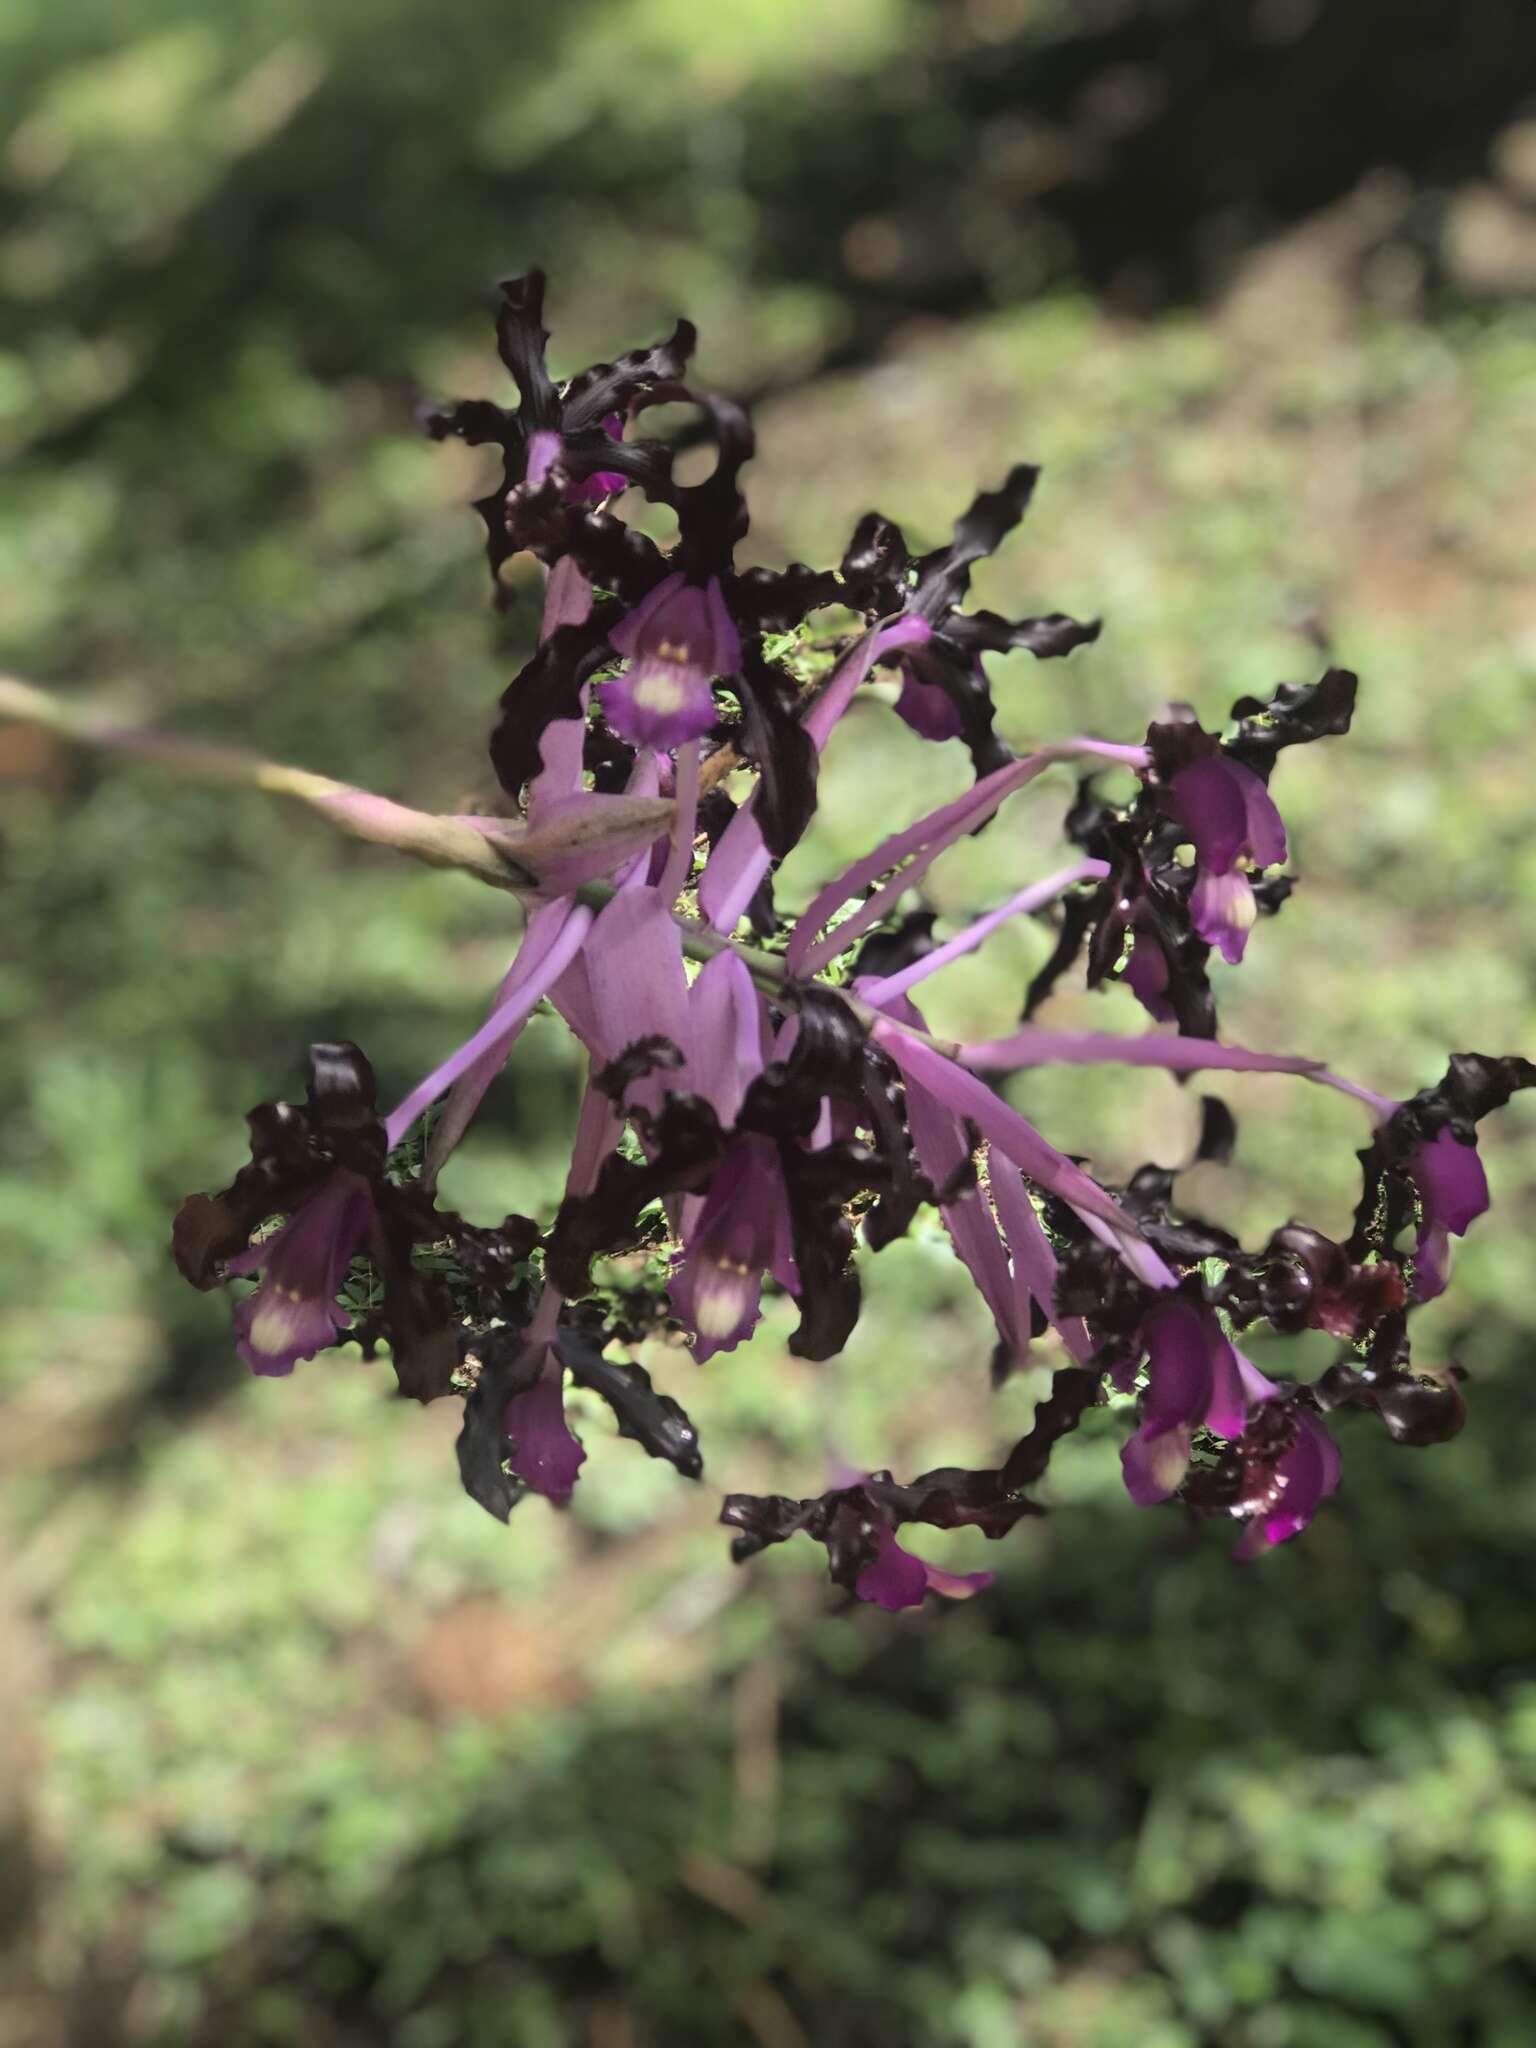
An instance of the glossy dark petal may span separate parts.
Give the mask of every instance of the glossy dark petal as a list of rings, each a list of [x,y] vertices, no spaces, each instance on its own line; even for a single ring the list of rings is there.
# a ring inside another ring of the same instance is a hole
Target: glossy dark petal
[[[1199,1136],[1190,1162],[1191,1166],[1203,1163],[1228,1164],[1233,1156],[1237,1139],[1237,1122],[1229,1106],[1218,1097],[1202,1094],[1199,1104],[1201,1121]]]
[[[604,614],[609,624],[616,627],[674,572],[654,541],[605,510],[569,502],[557,477],[550,475],[537,485],[518,484],[506,493],[500,510],[509,552],[527,548],[551,564],[570,559],[589,582],[622,600],[621,608]],[[632,450],[649,444],[625,444]]]
[[[351,1041],[311,1044],[308,1055],[308,1110],[311,1129],[317,1141],[324,1144],[337,1164],[366,1175],[381,1172],[388,1152],[383,1127],[378,1115],[375,1077],[365,1054]]]
[[[1039,470],[1036,465],[1022,464],[1011,470],[998,490],[980,493],[956,522],[952,543],[918,564],[918,581],[908,607],[935,625],[950,608],[958,606],[969,588],[971,567],[978,561],[991,555],[1022,519],[1038,480]]]
[[[675,509],[680,537],[671,565],[693,581],[702,583],[712,576],[725,577],[730,571],[735,546],[748,530],[749,514],[739,480],[740,472],[755,451],[755,437],[749,417],[741,407],[719,395],[665,383],[641,395],[634,404],[637,411],[652,403],[690,403],[700,408],[718,453],[711,474],[691,487],[671,484],[655,494]]]
[[[430,1199],[416,1187],[399,1188],[377,1183],[369,1249],[382,1283],[383,1301],[378,1327],[389,1342],[391,1360],[401,1395],[426,1403],[452,1392],[452,1379],[459,1363],[458,1329],[451,1298],[441,1277],[418,1264],[412,1255],[417,1246],[439,1242],[451,1226],[432,1209]]]
[[[561,627],[542,645],[502,695],[499,718],[490,737],[490,758],[503,789],[516,798],[540,770],[540,748],[545,729],[556,720],[579,717],[581,688],[610,655],[607,639],[608,628],[619,618],[621,607],[610,601],[599,604],[585,624]]]
[[[901,529],[878,512],[869,512],[859,521],[839,567],[846,601],[874,616],[884,616],[904,609],[909,595],[907,573],[911,559]]]
[[[652,1456],[669,1462],[684,1476],[697,1480],[702,1475],[703,1463],[698,1434],[682,1407],[671,1397],[655,1390],[648,1373],[638,1364],[617,1362],[603,1357],[600,1331],[596,1339],[585,1331],[563,1329],[557,1345],[576,1382],[597,1393],[613,1410],[620,1434],[637,1442]]]
[[[743,756],[759,770],[754,811],[767,851],[777,860],[792,850],[803,835],[816,809],[819,771],[819,754],[802,720],[799,693],[786,672],[764,661],[756,645],[749,640],[743,647],[739,682],[744,725],[737,745]]]
[[[786,632],[799,625],[811,612],[825,606],[847,601],[838,577],[831,571],[817,571],[800,562],[792,562],[781,572],[758,566],[731,575],[725,587],[730,611],[743,631]]]
[[[1050,1395],[1036,1406],[1030,1430],[1014,1447],[1001,1471],[1002,1488],[1010,1492],[1035,1484],[1043,1475],[1058,1441],[1077,1428],[1083,1415],[1098,1397],[1102,1375],[1082,1367],[1072,1366],[1058,1370],[1053,1377]]]
[[[1061,613],[1010,620],[986,610],[953,616],[943,628],[945,638],[964,651],[1028,651],[1038,659],[1063,658],[1079,647],[1096,641],[1102,633],[1102,620],[1080,621]]]
[[[593,365],[570,380],[561,397],[562,430],[568,435],[597,426],[611,413],[624,411],[634,396],[658,385],[674,382],[682,376],[697,346],[697,331],[692,322],[680,318],[671,336],[650,346],[629,351],[611,363]]]
[[[592,1191],[563,1200],[546,1244],[546,1270],[551,1281],[566,1297],[580,1297],[589,1287],[591,1261],[596,1256],[633,1249],[639,1241],[640,1212],[662,1194],[702,1189],[725,1154],[727,1142],[713,1107],[695,1096],[669,1094],[661,1111],[646,1127],[652,1157],[637,1162],[615,1152],[604,1162]]]
[[[1349,731],[1356,704],[1359,678],[1351,671],[1331,667],[1316,684],[1280,684],[1268,704],[1248,696],[1234,705],[1232,715],[1241,721],[1237,735],[1225,745],[1225,753],[1267,780],[1278,751],[1287,746],[1308,743],[1323,737],[1344,735]]]
[[[509,1400],[533,1386],[543,1368],[543,1350],[526,1346],[517,1330],[500,1330],[482,1342],[480,1371],[465,1401],[463,1422],[455,1444],[462,1483],[468,1495],[495,1517],[505,1522],[524,1492],[522,1484],[504,1467],[508,1452],[504,1417]]]
[[[502,280],[498,283],[497,349],[520,394],[519,419],[525,434],[557,425],[559,415],[558,393],[546,367],[545,356],[549,335],[542,325],[545,279],[543,271],[536,268],[521,276]]]
[[[853,1261],[854,1231],[844,1212],[844,1203],[882,1173],[874,1154],[863,1146],[849,1140],[810,1154],[788,1145],[780,1150],[790,1211],[792,1243],[799,1282],[800,1321],[787,1343],[793,1356],[822,1362],[842,1351],[856,1326],[861,1306],[861,1287]]]
[[[865,1214],[862,1233],[869,1247],[876,1252],[906,1233],[922,1205],[934,1199],[934,1189],[919,1168],[906,1115],[904,1087],[895,1064],[874,1048],[864,1048],[864,1094],[874,1133],[875,1147],[889,1175],[888,1187]]]
[[[885,979],[933,951],[936,943],[932,932],[938,913],[925,907],[904,914],[891,923],[875,928],[862,943],[854,959],[853,978]]]
[[[1340,1362],[1325,1372],[1314,1385],[1314,1395],[1325,1411],[1341,1406],[1365,1407],[1378,1413],[1395,1442],[1422,1448],[1452,1439],[1466,1422],[1466,1403],[1458,1384],[1429,1382],[1397,1369],[1360,1369]]]

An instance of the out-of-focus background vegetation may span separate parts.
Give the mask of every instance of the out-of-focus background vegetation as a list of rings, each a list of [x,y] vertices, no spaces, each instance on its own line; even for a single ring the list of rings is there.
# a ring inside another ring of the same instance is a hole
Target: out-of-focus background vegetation
[[[0,2039],[13,2048],[674,2048],[674,2044],[955,2048],[1525,2048],[1536,2035],[1536,1767],[1530,1105],[1515,1105],[1484,1142],[1496,1197],[1420,1341],[1471,1369],[1472,1426],[1450,1449],[1395,1452],[1364,1419],[1342,1423],[1347,1486],[1305,1539],[1255,1568],[1120,1493],[1115,1415],[1065,1447],[1047,1521],[1013,1536],[988,1599],[903,1619],[839,1614],[809,1545],[734,1573],[710,1518],[721,1486],[811,1486],[827,1460],[983,1459],[1027,1417],[1034,1384],[986,1393],[987,1330],[931,1230],[882,1254],[848,1359],[824,1371],[788,1359],[776,1310],[750,1351],[707,1368],[652,1355],[706,1432],[706,1485],[688,1489],[592,1417],[576,1508],[495,1525],[456,1490],[450,1412],[392,1403],[383,1371],[337,1355],[284,1383],[250,1382],[231,1355],[223,1304],[180,1289],[163,1250],[172,1205],[238,1163],[245,1107],[294,1087],[309,1039],[355,1034],[396,1091],[470,1027],[515,938],[515,910],[451,878],[410,872],[259,808],[75,757],[16,727],[0,733],[4,846],[0,1668]],[[1106,613],[1104,640],[1066,664],[1001,670],[1002,727],[1015,742],[1085,726],[1129,738],[1169,695],[1216,721],[1237,694],[1316,671],[1318,630],[1366,680],[1356,735],[1285,759],[1277,777],[1302,887],[1222,991],[1233,1036],[1318,1053],[1397,1093],[1437,1078],[1449,1047],[1532,1051],[1532,726],[1536,708],[1536,23],[1527,0],[815,0],[526,0],[10,0],[0,13],[0,659],[24,674],[434,804],[480,789],[487,713],[531,631],[486,607],[470,454],[413,438],[416,395],[498,391],[482,288],[542,260],[564,370],[694,316],[708,378],[758,400],[754,549],[825,554],[871,502],[935,541],[974,486],[1021,457],[1047,466],[1027,528],[980,585],[1001,606]],[[1349,1104],[1274,1079],[1225,1087],[1243,1122],[1232,1195],[1246,1225],[1344,1220],[1360,1130]],[[554,1198],[577,1077],[559,1031],[538,1022],[447,1191],[483,1219]],[[833,746],[824,819],[784,887],[965,779],[870,702]],[[1169,1081],[1039,1077],[1021,1093],[1058,1139],[1113,1172],[1187,1148],[1193,1107]],[[1051,859],[1064,782],[944,868],[934,902],[961,914]],[[1046,940],[1017,930],[934,994],[942,1019],[999,1029]],[[1130,1025],[1129,1000],[1065,994],[1053,1014]]]

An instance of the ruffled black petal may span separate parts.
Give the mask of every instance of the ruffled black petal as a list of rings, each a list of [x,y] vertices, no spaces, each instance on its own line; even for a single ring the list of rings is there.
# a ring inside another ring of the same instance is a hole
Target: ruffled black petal
[[[620,1434],[640,1444],[650,1455],[668,1461],[685,1477],[697,1479],[702,1475],[703,1461],[697,1432],[683,1408],[671,1397],[656,1391],[648,1373],[637,1364],[614,1361],[603,1356],[603,1343],[608,1333],[600,1326],[594,1331],[569,1326],[562,1329],[557,1346],[575,1381],[605,1399],[615,1416]]]

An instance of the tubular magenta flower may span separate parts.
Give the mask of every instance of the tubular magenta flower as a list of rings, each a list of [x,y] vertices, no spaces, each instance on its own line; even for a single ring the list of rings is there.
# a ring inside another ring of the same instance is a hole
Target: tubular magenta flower
[[[1256,903],[1246,867],[1264,868],[1286,860],[1286,839],[1281,817],[1261,777],[1237,761],[1219,754],[1190,762],[1174,775],[1165,795],[1166,807],[1194,843],[1197,859],[1197,877],[1190,903],[1190,919],[1199,935],[1233,965],[1242,959],[1256,914]]]
[[[260,1271],[263,1277],[255,1293],[234,1308],[238,1353],[257,1374],[282,1377],[298,1363],[335,1344],[352,1320],[336,1300],[373,1215],[368,1183],[357,1174],[340,1168],[275,1232],[226,1262],[225,1271],[231,1277]]]
[[[897,1528],[911,1522],[940,1528],[977,1527],[990,1538],[1000,1538],[1023,1517],[1040,1513],[1011,1473],[940,1468],[904,1485],[884,1471],[861,1475],[847,1471],[822,1495],[796,1502],[782,1496],[728,1495],[720,1519],[735,1531],[732,1554],[739,1561],[802,1532],[826,1547],[830,1578],[859,1599],[892,1611],[918,1606],[930,1589],[957,1600],[969,1597],[992,1583],[993,1572],[955,1574],[931,1565],[905,1549],[897,1539]]]
[[[1419,1232],[1415,1250],[1415,1298],[1422,1303],[1443,1293],[1449,1274],[1449,1236],[1464,1236],[1471,1223],[1490,1208],[1490,1195],[1485,1171],[1474,1142],[1463,1142],[1448,1127],[1420,1145],[1408,1160],[1408,1170],[1418,1191],[1421,1208]]]
[[[561,492],[562,501],[568,504],[596,504],[626,488],[630,480],[624,473],[615,471],[597,471],[578,482],[567,484]],[[562,453],[561,435],[545,428],[535,432],[529,437],[525,482],[530,485],[540,484]],[[624,436],[624,421],[618,413],[608,413],[601,422],[602,430],[614,443],[622,443]]]
[[[1337,1490],[1340,1476],[1339,1449],[1323,1422],[1303,1406],[1291,1408],[1295,1437],[1277,1458],[1260,1462],[1261,1484],[1245,1493],[1241,1511],[1252,1516],[1232,1555],[1245,1562],[1261,1554],[1265,1547],[1277,1545],[1297,1535],[1309,1524],[1323,1498]]]
[[[1149,1016],[1156,1022],[1168,1023],[1177,1022],[1176,1012],[1168,997],[1170,976],[1167,958],[1155,937],[1133,922],[1130,938],[1130,948],[1123,974],[1123,979]]]
[[[694,1357],[701,1364],[720,1351],[732,1350],[749,1335],[760,1317],[763,1275],[768,1272],[790,1294],[798,1293],[798,1273],[792,1249],[792,1220],[777,1146],[766,1136],[750,1133],[735,1137],[685,1228],[685,1248],[676,1265],[670,1291],[678,1315],[696,1334]]]
[[[952,1599],[966,1599],[992,1585],[995,1575],[990,1570],[958,1575],[932,1565],[905,1549],[889,1524],[881,1523],[873,1531],[874,1557],[859,1573],[854,1588],[856,1597],[892,1612],[920,1605],[930,1589]]]
[[[559,1507],[568,1504],[586,1453],[565,1420],[563,1391],[564,1367],[557,1348],[553,1343],[545,1351],[543,1364],[532,1384],[506,1401],[503,1428],[513,1447],[509,1458],[511,1470],[527,1485]]]
[[[876,513],[860,521],[844,557],[842,572],[849,595],[872,616],[899,614],[926,628],[922,646],[901,657],[902,691],[895,708],[912,729],[929,740],[965,739],[979,777],[1008,761],[1010,752],[993,731],[994,709],[990,684],[980,658],[983,651],[1029,650],[1039,658],[1059,657],[1098,637],[1099,625],[1058,614],[1009,621],[989,611],[961,612],[975,563],[993,554],[1024,516],[1040,473],[1033,464],[1015,464],[998,489],[979,494],[956,522],[950,544],[921,556],[912,555],[898,526]]]
[[[964,721],[954,698],[932,674],[924,675],[925,646],[915,646],[903,654],[899,664],[902,684],[894,709],[907,725],[922,737],[937,742],[960,737],[964,729]],[[972,676],[981,692],[986,690],[987,682],[979,658],[972,657]]]
[[[630,661],[625,674],[599,690],[604,714],[617,733],[632,744],[665,751],[703,735],[716,720],[711,680],[735,676],[741,664],[741,640],[728,612],[716,576],[700,587],[675,572],[655,587],[608,635],[612,647]]]
[[[309,1052],[309,1090],[305,1104],[265,1104],[249,1115],[251,1159],[223,1192],[188,1196],[173,1222],[172,1249],[177,1265],[191,1284],[209,1290],[226,1277],[261,1272],[261,1285],[234,1312],[240,1355],[261,1375],[280,1376],[334,1343],[351,1322],[336,1300],[353,1257],[366,1247],[382,1283],[383,1304],[368,1334],[387,1336],[402,1391],[426,1401],[446,1391],[457,1356],[448,1305],[434,1276],[414,1264],[412,1247],[450,1234],[453,1219],[438,1216],[420,1185],[395,1183],[385,1175],[390,1136],[378,1114],[372,1066],[355,1044],[339,1042],[312,1045]],[[284,1215],[282,1227],[252,1244],[252,1235],[269,1217]]]
[[[1150,1358],[1140,1426],[1121,1452],[1126,1488],[1137,1505],[1151,1505],[1172,1496],[1188,1470],[1193,1432],[1201,1426],[1232,1441],[1242,1436],[1250,1403],[1271,1390],[1271,1384],[1235,1350],[1212,1309],[1180,1295],[1156,1302],[1142,1324],[1142,1340]]]

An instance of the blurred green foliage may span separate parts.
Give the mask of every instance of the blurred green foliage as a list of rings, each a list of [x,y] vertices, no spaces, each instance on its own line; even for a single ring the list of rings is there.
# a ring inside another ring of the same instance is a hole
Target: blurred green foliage
[[[30,1843],[0,2022],[19,2043],[441,2048],[914,2042],[935,2048],[1438,2048],[1454,2040],[1523,2048],[1536,2028],[1536,1628],[1530,1616],[1530,1105],[1516,1105],[1485,1144],[1496,1193],[1422,1339],[1471,1367],[1472,1426],[1453,1448],[1410,1454],[1345,1421],[1346,1488],[1303,1541],[1254,1569],[1121,1494],[1111,1413],[1062,1450],[1049,1522],[1010,1539],[993,1596],[901,1621],[835,1614],[808,1548],[734,1573],[710,1517],[721,1486],[808,1487],[828,1457],[928,1464],[1012,1440],[1034,1385],[987,1394],[985,1323],[931,1226],[870,1264],[867,1319],[836,1369],[789,1360],[777,1309],[749,1352],[699,1373],[660,1345],[645,1360],[705,1431],[706,1484],[691,1490],[585,1416],[591,1458],[573,1513],[493,1524],[455,1490],[449,1413],[391,1404],[381,1374],[340,1356],[275,1386],[240,1376],[219,1304],[176,1287],[162,1249],[173,1203],[238,1163],[245,1106],[293,1087],[309,1039],[352,1034],[402,1088],[472,1024],[516,937],[515,910],[453,878],[405,872],[259,809],[0,732],[7,870],[0,1269],[7,1646],[35,1651],[36,1765],[0,1777]],[[1038,507],[979,593],[999,606],[1107,613],[1104,641],[1065,664],[1001,668],[1002,727],[1016,743],[1079,726],[1126,737],[1172,695],[1214,720],[1237,695],[1320,665],[1298,626],[1320,616],[1366,684],[1358,733],[1280,769],[1302,886],[1223,991],[1232,1037],[1312,1052],[1401,1093],[1437,1077],[1450,1047],[1530,1051],[1536,887],[1529,820],[1536,321],[1519,305],[1418,325],[1355,314],[1305,262],[1211,316],[1123,329],[1071,294],[979,312],[963,325],[902,315],[871,366],[831,367],[868,322],[826,267],[786,256],[794,138],[868,108],[892,110],[904,164],[943,160],[945,104],[913,110],[910,71],[945,13],[894,0],[705,11],[664,0],[489,14],[479,0],[221,8],[162,0],[9,6],[1,15],[0,656],[23,672],[433,804],[481,790],[488,709],[531,629],[491,621],[472,517],[475,459],[412,439],[413,396],[495,388],[477,282],[542,257],[565,368],[693,315],[713,381],[764,392],[753,545],[763,557],[833,551],[872,502],[927,540],[1016,456],[1047,465]],[[1224,1089],[1242,1118],[1229,1198],[1255,1232],[1294,1212],[1342,1224],[1360,1129],[1349,1104],[1285,1081],[1249,1077]],[[539,1019],[446,1188],[475,1217],[551,1206],[578,1081],[561,1032]],[[837,737],[817,829],[784,874],[786,895],[966,777],[868,702]],[[1032,1114],[1111,1174],[1187,1151],[1193,1107],[1163,1076],[1040,1075],[1019,1085]],[[1065,778],[946,863],[932,900],[958,917],[1053,858]],[[935,988],[935,1021],[977,1035],[1006,1023],[1045,936],[1013,929]],[[1060,9],[956,9],[1050,46]],[[1130,1025],[1129,999],[1064,994],[1054,1020]],[[985,1549],[962,1536],[938,1547],[963,1570]]]

